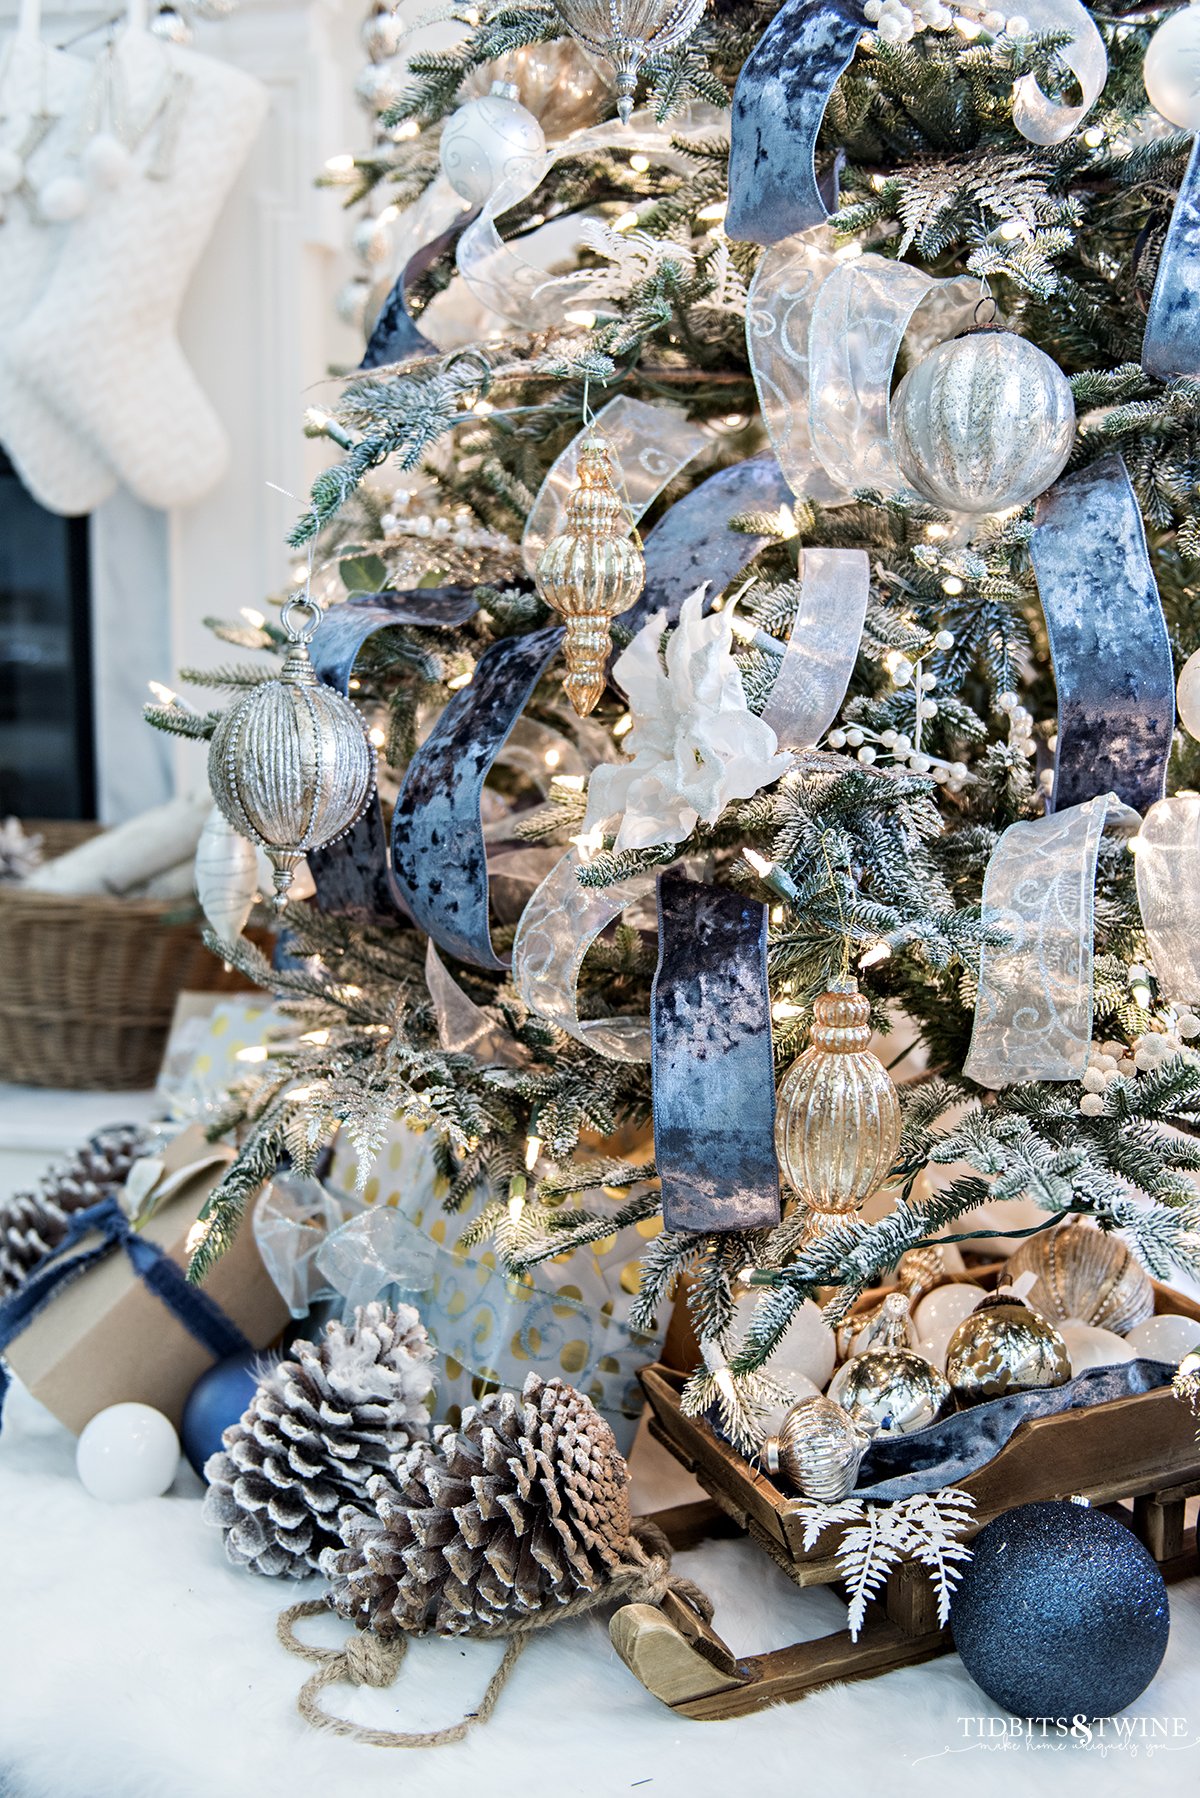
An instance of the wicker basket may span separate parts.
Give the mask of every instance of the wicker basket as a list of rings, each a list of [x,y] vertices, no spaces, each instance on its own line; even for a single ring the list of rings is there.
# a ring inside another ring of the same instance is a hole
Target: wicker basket
[[[151,1087],[158,1073],[178,993],[185,989],[232,992],[248,989],[244,978],[225,969],[203,946],[196,922],[179,922],[180,902],[44,894],[17,886],[0,886],[0,1080],[35,1086],[115,1090]],[[58,855],[97,831],[96,825],[29,822],[25,828],[42,836],[46,855]]]

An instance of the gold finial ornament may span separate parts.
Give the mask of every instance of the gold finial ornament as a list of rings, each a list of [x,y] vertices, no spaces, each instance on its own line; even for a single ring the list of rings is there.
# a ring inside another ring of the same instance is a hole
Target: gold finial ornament
[[[608,449],[600,439],[589,435],[580,448],[576,486],[566,501],[566,527],[545,545],[534,573],[539,594],[565,621],[566,692],[579,716],[592,713],[603,692],[611,647],[610,622],[634,604],[645,584],[645,565],[641,551],[628,534],[629,518],[626,506],[617,491]]]
[[[207,772],[214,801],[232,828],[264,850],[274,869],[275,910],[283,911],[296,866],[309,851],[326,846],[347,831],[362,814],[375,787],[376,758],[359,712],[345,697],[318,679],[307,649],[321,616],[321,608],[308,597],[288,601],[281,616],[292,643],[279,675],[256,686],[220,719],[211,741]],[[310,620],[303,628],[294,623],[297,610],[307,611]]]
[[[869,1003],[849,977],[816,999],[810,1045],[785,1074],[778,1092],[775,1120],[775,1147],[782,1170],[806,1207],[814,1229],[856,1211],[886,1178],[898,1148],[901,1124],[900,1106],[893,1081],[870,1048]]]

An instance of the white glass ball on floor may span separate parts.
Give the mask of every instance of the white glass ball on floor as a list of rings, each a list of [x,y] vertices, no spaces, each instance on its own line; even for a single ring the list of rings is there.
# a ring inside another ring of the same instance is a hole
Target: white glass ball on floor
[[[1058,366],[1033,343],[1011,332],[987,327],[939,345],[903,377],[892,399],[892,446],[903,474],[919,495],[949,511],[977,516],[1023,505],[1044,492],[1065,468],[1075,437],[1075,408],[1069,383]]]
[[[1073,1378],[1089,1368],[1115,1365],[1137,1359],[1137,1351],[1129,1346],[1125,1339],[1108,1330],[1070,1318],[1055,1325],[1067,1348]]]
[[[495,82],[490,93],[468,101],[458,108],[443,126],[440,148],[441,168],[457,194],[472,205],[482,205],[506,177],[546,151],[545,137],[539,122],[518,100],[516,84]]]
[[[179,1438],[169,1419],[148,1404],[128,1401],[105,1408],[90,1420],[79,1437],[76,1452],[78,1478],[91,1496],[106,1503],[124,1503],[163,1494],[175,1478],[180,1456]]]
[[[1200,1346],[1200,1323],[1179,1314],[1164,1313],[1150,1317],[1126,1333],[1124,1340],[1136,1355],[1176,1365],[1186,1355]]]
[[[187,20],[173,6],[162,6],[149,26],[152,33],[164,42],[178,46],[186,46],[192,44],[193,32]]]
[[[1143,63],[1143,80],[1150,103],[1164,119],[1184,130],[1195,132],[1200,130],[1200,13],[1190,4],[1169,15],[1158,27],[1150,41]]]

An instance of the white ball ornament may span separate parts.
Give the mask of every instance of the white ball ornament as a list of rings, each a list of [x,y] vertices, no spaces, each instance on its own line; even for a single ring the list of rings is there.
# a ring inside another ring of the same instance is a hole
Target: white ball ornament
[[[1176,1364],[1200,1345],[1200,1324],[1180,1314],[1162,1313],[1150,1317],[1127,1332],[1123,1339],[1136,1356]]]
[[[903,377],[892,400],[892,445],[904,476],[919,495],[950,512],[981,515],[1023,505],[1043,493],[1065,468],[1075,437],[1075,410],[1070,385],[1058,366],[1031,342],[1007,331],[990,327],[971,332],[938,346]]]
[[[1114,1365],[1136,1359],[1136,1353],[1123,1338],[1108,1330],[1087,1324],[1075,1319],[1070,1319],[1056,1324],[1070,1357],[1072,1378],[1089,1368]]]
[[[796,1393],[797,1398],[805,1395],[807,1381],[822,1391],[832,1375],[836,1359],[836,1341],[834,1333],[813,1301],[807,1300],[794,1316],[777,1348],[768,1360],[764,1371]],[[741,1333],[749,1329],[760,1295],[754,1288],[734,1299]]]
[[[518,89],[513,83],[495,82],[489,94],[467,101],[449,118],[443,128],[440,149],[441,168],[457,194],[472,205],[483,205],[504,179],[544,153],[547,146],[540,122],[517,100]]]
[[[131,151],[112,133],[102,132],[91,138],[84,150],[81,159],[83,170],[89,182],[100,188],[115,189],[128,175],[132,162]]]
[[[1173,12],[1158,27],[1150,41],[1143,63],[1143,80],[1150,103],[1163,118],[1182,129],[1194,132],[1200,129],[1200,13],[1193,4]]]
[[[127,1402],[110,1406],[93,1417],[81,1433],[76,1450],[76,1465],[79,1479],[91,1496],[103,1502],[117,1504],[162,1495],[174,1480],[180,1457],[180,1441],[169,1419],[148,1404]]]
[[[1200,649],[1189,657],[1181,671],[1177,685],[1177,710],[1180,723],[1193,738],[1200,739]]]
[[[84,182],[74,176],[63,175],[51,179],[38,193],[38,209],[44,219],[52,223],[68,223],[79,217],[86,208],[88,195]]]
[[[5,147],[0,149],[0,194],[8,195],[14,192],[20,187],[25,175],[25,167],[22,159],[15,150]]]

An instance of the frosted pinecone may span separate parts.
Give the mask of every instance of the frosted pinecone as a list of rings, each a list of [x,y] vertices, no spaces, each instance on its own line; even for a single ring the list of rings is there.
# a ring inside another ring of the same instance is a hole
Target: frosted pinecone
[[[505,1391],[466,1411],[458,1429],[443,1427],[397,1462],[393,1477],[377,1477],[368,1484],[375,1510],[342,1518],[343,1547],[324,1554],[321,1563],[338,1610],[358,1625],[386,1636],[404,1630],[458,1634],[501,1633],[548,1605],[563,1604],[602,1585],[613,1567],[629,1557],[628,1470],[609,1428],[585,1396],[557,1379],[546,1382],[530,1373],[520,1398]]]
[[[356,1311],[353,1326],[330,1322],[320,1343],[294,1342],[292,1356],[268,1373],[239,1423],[224,1431],[224,1449],[210,1457],[204,1469],[209,1486],[203,1512],[205,1520],[223,1528],[228,1558],[269,1576],[301,1578],[315,1570],[321,1551],[339,1542],[338,1513],[368,1503],[366,1484],[415,1441],[429,1436],[429,1420],[424,1401],[434,1385],[429,1363],[434,1353],[415,1309],[403,1305],[393,1312],[377,1301]]]
[[[15,1194],[0,1205],[0,1300],[14,1293],[48,1252],[57,1247],[66,1235],[71,1214],[103,1200],[123,1185],[133,1163],[145,1149],[143,1131],[132,1125],[116,1125],[97,1132],[73,1157],[49,1168],[35,1188]]]

